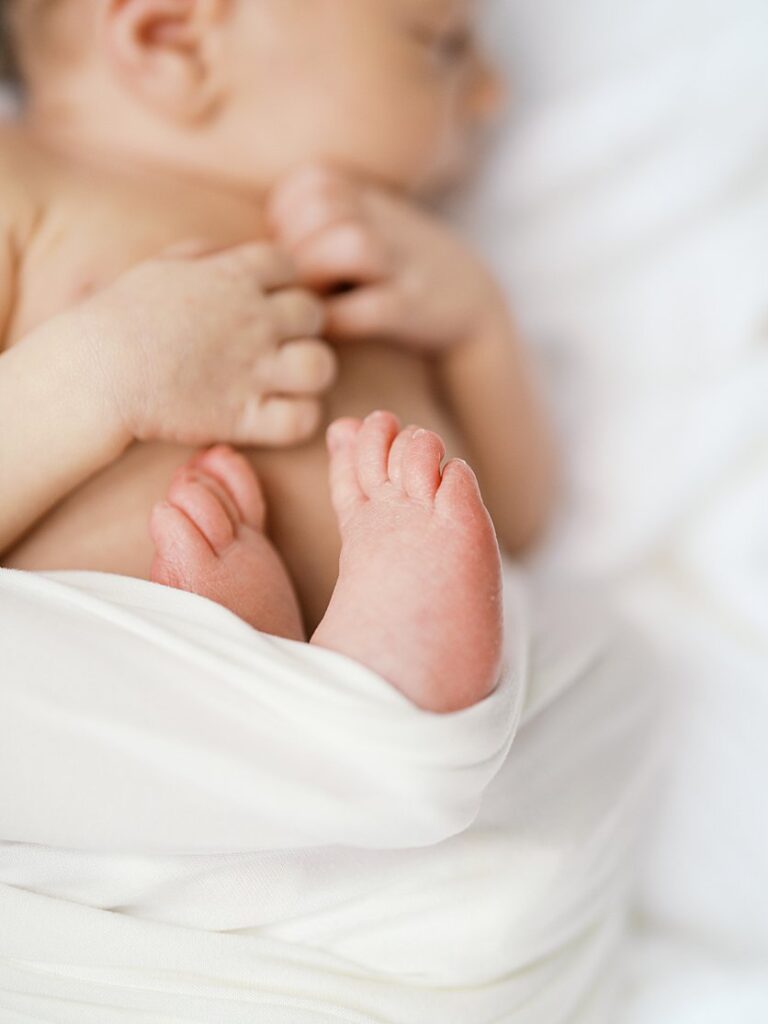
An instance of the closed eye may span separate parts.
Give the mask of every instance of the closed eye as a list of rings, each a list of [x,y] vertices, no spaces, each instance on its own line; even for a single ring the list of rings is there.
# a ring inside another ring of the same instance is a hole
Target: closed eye
[[[472,49],[474,40],[471,33],[467,30],[458,30],[450,32],[442,33],[435,38],[435,46],[444,57],[449,60],[459,60],[465,57]]]
[[[474,39],[473,34],[468,28],[464,27],[449,30],[430,28],[420,26],[412,30],[417,41],[439,59],[448,63],[457,62],[466,58],[471,52],[474,46]]]

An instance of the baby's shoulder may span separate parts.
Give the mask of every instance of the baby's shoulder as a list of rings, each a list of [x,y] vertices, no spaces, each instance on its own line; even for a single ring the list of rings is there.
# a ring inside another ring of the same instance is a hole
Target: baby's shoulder
[[[22,131],[13,123],[0,120],[0,353],[4,350],[7,339],[9,324],[17,295],[18,275],[42,218],[45,205],[45,159],[25,137]]]

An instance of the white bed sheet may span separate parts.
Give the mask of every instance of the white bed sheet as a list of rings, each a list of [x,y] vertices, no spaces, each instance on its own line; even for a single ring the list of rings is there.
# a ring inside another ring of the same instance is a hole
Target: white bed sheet
[[[532,343],[562,436],[566,477],[561,515],[536,564],[540,573],[569,570],[611,581],[619,598],[652,633],[667,659],[668,729],[675,749],[648,855],[636,937],[628,964],[627,1023],[676,1024],[690,1020],[762,1024],[768,1017],[768,828],[762,794],[768,773],[768,103],[768,4],[754,0],[496,0],[490,12],[490,38],[509,70],[516,101],[483,184],[459,218],[497,265]]]

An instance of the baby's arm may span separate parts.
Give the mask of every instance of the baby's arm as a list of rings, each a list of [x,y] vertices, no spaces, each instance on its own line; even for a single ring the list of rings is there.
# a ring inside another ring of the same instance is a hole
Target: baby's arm
[[[437,379],[446,403],[454,414],[468,444],[472,461],[501,542],[511,554],[521,551],[537,538],[546,523],[553,503],[555,484],[555,464],[554,447],[548,421],[539,398],[525,354],[502,296],[494,289],[487,300],[486,314],[467,338],[441,353],[436,361]]]
[[[543,529],[552,502],[554,467],[552,442],[525,358],[500,291],[478,259],[436,218],[399,197],[324,167],[309,167],[293,173],[272,194],[268,212],[277,239],[289,250],[305,283],[325,292],[340,282],[357,286],[326,300],[327,334],[338,341],[387,339],[431,355],[441,395],[460,425],[502,544],[511,552],[519,552]]]
[[[0,553],[7,550],[52,506],[92,475],[118,457],[133,440],[159,439],[194,446],[225,440],[237,444],[290,445],[313,435],[321,418],[319,395],[332,383],[336,364],[331,350],[316,338],[324,318],[320,301],[302,290],[284,287],[293,282],[293,270],[273,247],[256,243],[210,255],[164,256],[137,266],[104,291],[42,325],[0,356]]]
[[[0,357],[0,516],[0,554],[8,550],[32,524],[69,492],[119,456],[131,440],[114,407],[106,400],[102,370],[93,356],[93,341],[78,326],[76,318],[62,317],[50,321]]]
[[[83,335],[70,320],[54,321],[0,356],[0,554],[9,548],[40,515],[93,473],[116,457],[131,438],[124,438],[116,417],[110,415]],[[15,262],[11,231],[4,232],[0,244],[0,339],[6,332],[15,290]]]

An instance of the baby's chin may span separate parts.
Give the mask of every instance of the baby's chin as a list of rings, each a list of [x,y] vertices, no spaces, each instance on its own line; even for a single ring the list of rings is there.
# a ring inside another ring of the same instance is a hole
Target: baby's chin
[[[413,193],[419,197],[428,201],[439,202],[446,201],[462,193],[473,184],[482,167],[482,161],[468,154],[443,167],[429,176],[423,179],[419,186],[413,189]]]
[[[432,200],[439,201],[459,195],[474,184],[480,177],[486,165],[493,141],[491,134],[487,132],[473,133],[471,138],[467,137],[448,154],[425,174],[418,188],[414,190],[419,196]]]
[[[295,157],[282,168],[273,168],[271,173],[264,177],[255,172],[248,183],[254,192],[262,192],[276,185],[284,176],[303,164],[325,164],[337,170],[404,196],[430,201],[453,195],[465,189],[472,181],[478,171],[478,161],[468,149],[451,160],[425,167],[383,166],[382,161],[372,158],[367,160],[364,154],[327,154],[308,153],[303,160]]]

